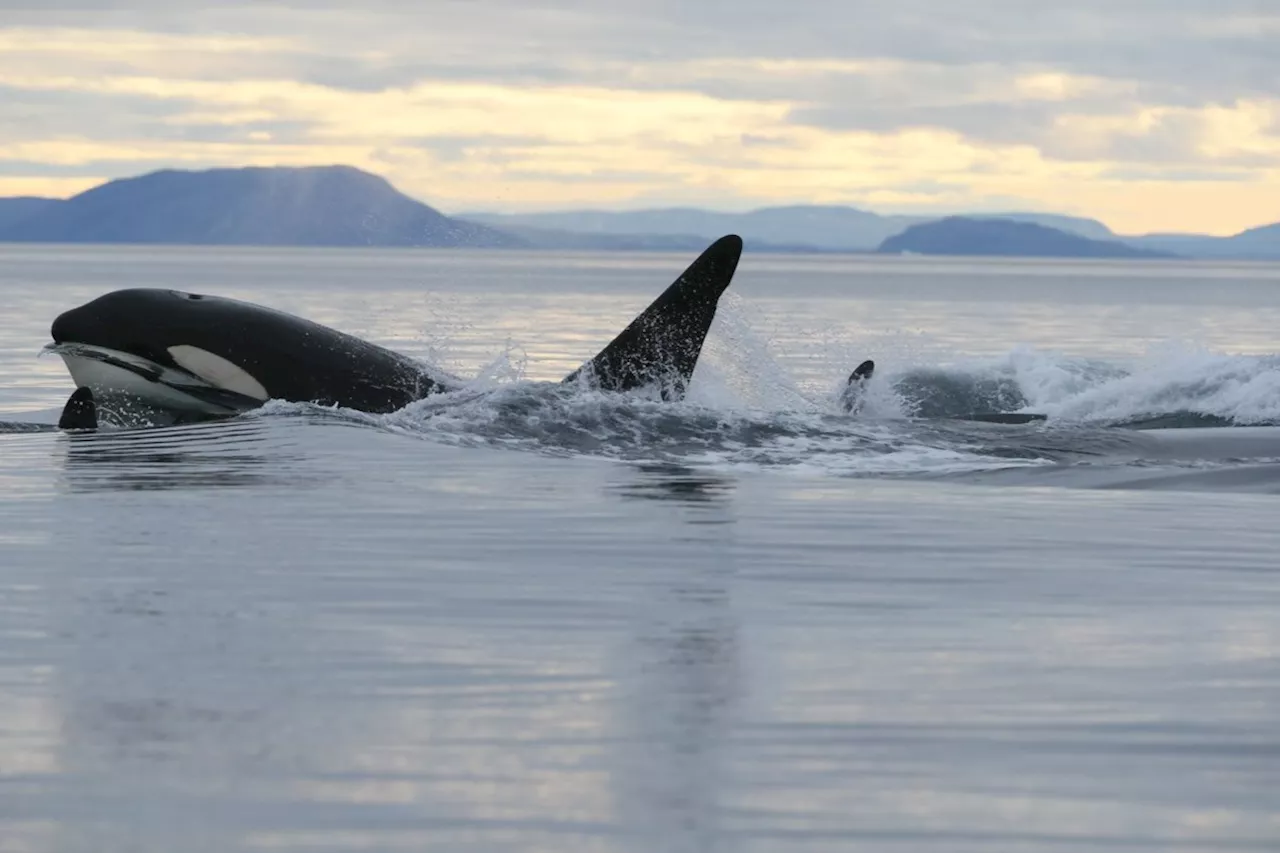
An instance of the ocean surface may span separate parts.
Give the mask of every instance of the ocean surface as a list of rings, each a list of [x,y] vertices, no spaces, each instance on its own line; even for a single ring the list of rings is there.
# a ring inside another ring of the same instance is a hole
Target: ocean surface
[[[1277,851],[1280,833],[1280,265],[745,256],[684,403],[588,392],[554,384],[603,346],[692,260],[673,255],[62,247],[0,245],[0,422],[49,425],[73,387],[57,357],[37,357],[56,314],[113,288],[148,285],[239,297],[307,316],[475,379],[468,388],[380,417],[280,402],[235,421],[190,427],[0,434],[0,853],[83,851]],[[854,416],[835,405],[845,377],[865,357],[879,368]],[[954,416],[993,411],[1046,413],[1048,421],[1021,427],[967,423]]]

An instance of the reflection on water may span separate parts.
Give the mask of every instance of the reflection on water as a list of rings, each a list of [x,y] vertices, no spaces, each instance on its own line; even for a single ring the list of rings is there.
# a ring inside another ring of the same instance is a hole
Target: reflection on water
[[[237,419],[201,425],[109,431],[64,435],[63,482],[72,491],[144,491],[201,488],[241,488],[271,485],[303,485],[312,478],[298,466],[303,458],[297,449],[279,440],[279,430],[272,435],[260,420]]]
[[[674,464],[637,464],[626,469],[635,473],[635,480],[616,486],[617,493],[625,498],[671,501],[693,505],[720,504],[727,502],[733,493],[734,483],[731,478],[720,476],[706,471]],[[727,523],[727,517],[717,520],[707,517],[702,520],[712,523]]]
[[[616,689],[617,746],[614,764],[631,768],[627,774],[615,774],[613,781],[618,820],[640,835],[636,849],[695,851],[716,849],[725,839],[721,807],[734,786],[727,774],[729,736],[741,687],[738,621],[731,594],[737,564],[734,501],[735,484],[731,479],[677,465],[637,465],[619,469],[628,481],[610,488],[625,500],[654,501],[673,514],[669,537],[699,551],[700,559],[665,561],[646,570],[649,582],[640,586],[633,637],[619,649],[613,668],[620,676]]]

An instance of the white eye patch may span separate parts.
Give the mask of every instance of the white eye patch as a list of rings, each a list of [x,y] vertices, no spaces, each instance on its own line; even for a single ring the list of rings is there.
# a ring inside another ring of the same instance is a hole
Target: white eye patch
[[[235,392],[263,401],[268,400],[269,394],[261,383],[240,367],[217,355],[193,346],[181,345],[168,348],[169,354],[178,365],[216,387]]]

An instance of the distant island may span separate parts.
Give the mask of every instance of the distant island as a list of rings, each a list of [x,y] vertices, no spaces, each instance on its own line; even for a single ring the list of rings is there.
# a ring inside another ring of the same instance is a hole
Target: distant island
[[[687,208],[622,211],[583,210],[516,214],[476,212],[449,216],[398,191],[385,179],[348,166],[321,166],[159,171],[106,183],[68,199],[0,198],[0,242],[372,247],[459,247],[613,251],[696,251],[724,233],[738,233],[753,252],[866,252],[1014,256],[1140,258],[1167,257],[1280,260],[1280,222],[1229,237],[1186,234],[1119,236],[1097,219],[1034,212],[972,213],[946,217],[887,215],[840,205],[792,205],[736,213]]]
[[[1231,237],[1218,237],[1190,234],[1157,234],[1125,239],[1129,244],[1145,248],[1171,252],[1188,257],[1220,259],[1267,260],[1280,259],[1280,222],[1247,230]]]
[[[973,221],[1021,222],[1094,241],[1108,242],[1143,251],[1133,254],[1104,254],[1110,250],[1084,244],[1069,245],[1051,240],[1042,232],[1025,231],[1025,236],[1061,257],[1164,257],[1280,260],[1280,223],[1256,228],[1231,237],[1184,235],[1121,236],[1096,219],[1037,212],[965,213],[957,217],[885,215],[846,206],[804,205],[764,208],[739,214],[692,208],[667,208],[631,211],[582,210],[513,214],[478,212],[460,213],[458,217],[516,233],[538,248],[568,248],[567,240],[579,248],[607,248],[613,243],[676,251],[692,240],[709,240],[726,233],[739,233],[754,251],[877,252],[889,240],[916,226],[957,218]],[[1030,247],[989,240],[981,253],[1029,256]],[[971,248],[962,254],[976,254]]]
[[[66,200],[31,205],[32,199],[23,200],[33,212],[6,224],[0,218],[0,241],[23,242],[316,246],[445,247],[511,248],[528,245],[517,237],[481,224],[454,219],[400,193],[386,179],[349,167],[331,167],[218,169],[198,172],[167,170],[107,183]]]
[[[1037,224],[1006,219],[977,219],[965,217],[949,217],[941,220],[911,226],[902,233],[887,239],[877,248],[878,253],[895,254],[909,253],[927,255],[1080,258],[1173,258],[1172,253],[1136,248],[1114,240],[1096,240]]]

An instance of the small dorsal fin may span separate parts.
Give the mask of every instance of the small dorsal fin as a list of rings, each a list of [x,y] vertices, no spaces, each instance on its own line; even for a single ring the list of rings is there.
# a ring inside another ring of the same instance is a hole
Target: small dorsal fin
[[[840,394],[839,403],[844,412],[855,413],[862,405],[862,394],[866,384],[873,376],[876,363],[872,360],[866,360],[856,367],[848,378],[846,385]]]
[[[714,318],[719,298],[731,282],[742,252],[743,242],[739,236],[729,235],[719,239],[703,252],[674,283],[627,326],[613,341],[591,360],[566,378],[564,382],[584,381],[601,390],[626,391],[657,384],[664,400],[681,400],[694,370],[707,333]]]
[[[58,423],[58,427],[63,430],[97,430],[98,424],[96,403],[91,389],[83,386],[76,389],[65,404]]]

